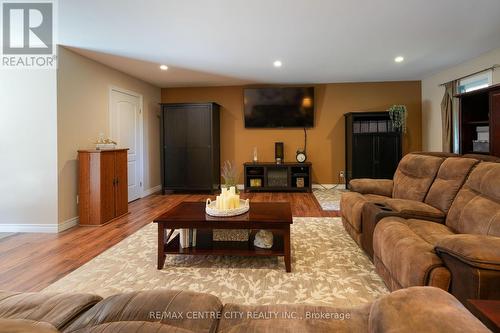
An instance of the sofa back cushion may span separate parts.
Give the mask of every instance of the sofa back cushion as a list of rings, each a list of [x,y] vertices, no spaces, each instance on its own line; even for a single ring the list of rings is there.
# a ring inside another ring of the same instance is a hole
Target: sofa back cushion
[[[500,236],[500,163],[488,162],[481,162],[473,169],[464,185],[460,190],[452,204],[446,219],[446,225],[457,233],[477,234],[497,236]]]
[[[394,176],[393,198],[413,200],[423,202],[426,195],[433,181],[444,158],[420,154],[407,154],[400,162]]]
[[[437,175],[428,192],[424,202],[438,209],[446,214],[458,192],[464,183],[471,170],[480,161],[470,158],[448,157],[441,165],[437,174]]]

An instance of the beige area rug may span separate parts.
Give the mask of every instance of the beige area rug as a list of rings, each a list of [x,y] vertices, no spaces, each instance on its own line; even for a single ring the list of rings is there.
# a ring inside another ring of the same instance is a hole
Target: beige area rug
[[[207,292],[217,296],[225,303],[264,304],[287,303],[304,303],[320,305],[345,306],[353,306],[368,302],[388,292],[382,280],[374,271],[374,266],[344,230],[339,218],[294,218],[292,229],[292,273],[285,273],[283,258],[275,258],[199,256],[168,256],[163,270],[156,270],[157,230],[156,225],[150,224],[63,278],[48,287],[43,291],[58,292],[87,292],[107,296],[121,292],[156,289],[182,289],[200,292]]]
[[[343,193],[349,191],[344,189],[335,189],[337,188],[329,189],[325,189],[313,189],[313,193],[317,200],[323,210],[328,211],[340,211],[340,198]]]

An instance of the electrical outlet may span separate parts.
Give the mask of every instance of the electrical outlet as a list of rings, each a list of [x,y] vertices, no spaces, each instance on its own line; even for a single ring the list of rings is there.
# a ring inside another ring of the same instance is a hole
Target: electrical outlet
[[[344,171],[340,171],[339,174],[339,176],[342,180],[345,176],[345,175]]]

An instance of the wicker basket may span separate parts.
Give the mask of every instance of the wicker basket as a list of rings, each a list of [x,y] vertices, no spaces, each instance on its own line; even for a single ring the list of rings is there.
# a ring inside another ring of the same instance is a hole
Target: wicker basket
[[[240,207],[235,209],[225,210],[220,210],[216,208],[216,203],[214,200],[212,203],[211,199],[207,199],[206,204],[206,213],[211,216],[222,217],[230,217],[240,215],[245,213],[248,212],[249,208],[249,199],[244,200],[240,199]]]

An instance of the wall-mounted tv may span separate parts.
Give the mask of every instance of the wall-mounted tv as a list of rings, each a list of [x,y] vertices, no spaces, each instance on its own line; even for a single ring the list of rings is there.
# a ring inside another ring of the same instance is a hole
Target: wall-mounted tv
[[[244,119],[246,128],[308,128],[314,126],[314,87],[287,87],[283,88],[268,87],[264,88],[244,88]]]

